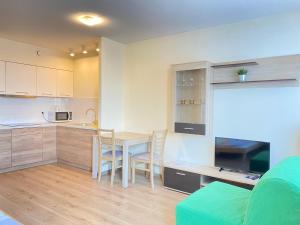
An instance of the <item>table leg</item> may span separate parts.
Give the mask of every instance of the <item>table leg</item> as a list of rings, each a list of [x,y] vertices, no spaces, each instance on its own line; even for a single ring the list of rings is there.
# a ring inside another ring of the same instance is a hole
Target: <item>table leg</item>
[[[92,178],[95,179],[97,178],[98,172],[98,157],[99,159],[98,155],[99,151],[98,150],[98,139],[95,135],[93,138],[92,156]]]
[[[128,186],[128,160],[129,162],[128,157],[128,145],[124,144],[123,147],[123,160],[122,177],[122,184],[123,188],[127,188]]]

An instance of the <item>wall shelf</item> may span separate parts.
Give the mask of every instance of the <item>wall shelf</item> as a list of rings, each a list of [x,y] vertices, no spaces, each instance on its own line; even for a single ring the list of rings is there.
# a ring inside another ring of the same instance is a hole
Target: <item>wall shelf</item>
[[[299,86],[299,81],[296,79],[280,79],[276,80],[257,80],[241,82],[237,81],[233,82],[215,82],[211,83],[214,87],[219,88],[234,88],[253,87],[258,87],[256,88],[263,87],[292,87]]]
[[[217,64],[210,66],[215,69],[224,68],[238,67],[249,66],[253,66],[258,65],[258,63],[253,61],[249,62],[241,62],[235,63],[221,64]]]
[[[300,72],[300,55],[291,55],[287,56],[280,56],[240,61],[219,63],[212,66],[213,74],[211,84],[216,88],[236,88],[259,87],[284,87],[299,86]],[[237,74],[238,70],[244,67],[248,72],[247,78],[245,82],[239,82]]]

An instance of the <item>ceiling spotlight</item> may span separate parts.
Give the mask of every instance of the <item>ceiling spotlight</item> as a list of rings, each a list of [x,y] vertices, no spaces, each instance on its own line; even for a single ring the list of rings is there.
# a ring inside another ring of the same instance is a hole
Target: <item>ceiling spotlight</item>
[[[95,50],[98,52],[100,52],[99,44],[97,43],[95,43]]]
[[[104,19],[96,15],[82,15],[78,17],[78,20],[82,23],[88,26],[93,26],[103,23]]]
[[[88,52],[85,47],[86,46],[82,46],[82,52],[83,54],[87,54]]]
[[[69,51],[69,55],[72,57],[76,56],[75,55],[75,54],[71,48]]]

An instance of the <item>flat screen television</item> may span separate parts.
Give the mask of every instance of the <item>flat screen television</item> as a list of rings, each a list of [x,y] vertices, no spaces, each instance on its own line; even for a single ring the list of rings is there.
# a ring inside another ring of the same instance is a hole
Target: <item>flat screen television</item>
[[[225,169],[238,172],[252,173],[261,175],[265,173],[270,167],[270,143],[266,142],[247,140],[229,138],[217,137],[215,139],[215,166],[221,169]]]

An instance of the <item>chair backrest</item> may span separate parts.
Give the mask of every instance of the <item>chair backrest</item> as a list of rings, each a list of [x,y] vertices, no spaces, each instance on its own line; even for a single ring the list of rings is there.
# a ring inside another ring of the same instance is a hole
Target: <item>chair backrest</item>
[[[151,162],[155,164],[163,165],[164,152],[165,144],[167,133],[169,131],[165,130],[155,130],[157,131],[153,131],[151,143],[151,152],[150,150],[151,156]]]
[[[115,139],[115,131],[112,129],[99,129],[98,132],[99,151],[99,156],[100,158],[103,154],[103,150],[111,150],[112,152],[113,159],[115,159],[116,144]]]
[[[300,157],[291,157],[282,161],[266,173],[255,187],[252,192],[249,200],[248,207],[245,218],[244,225],[296,225],[300,224]]]

